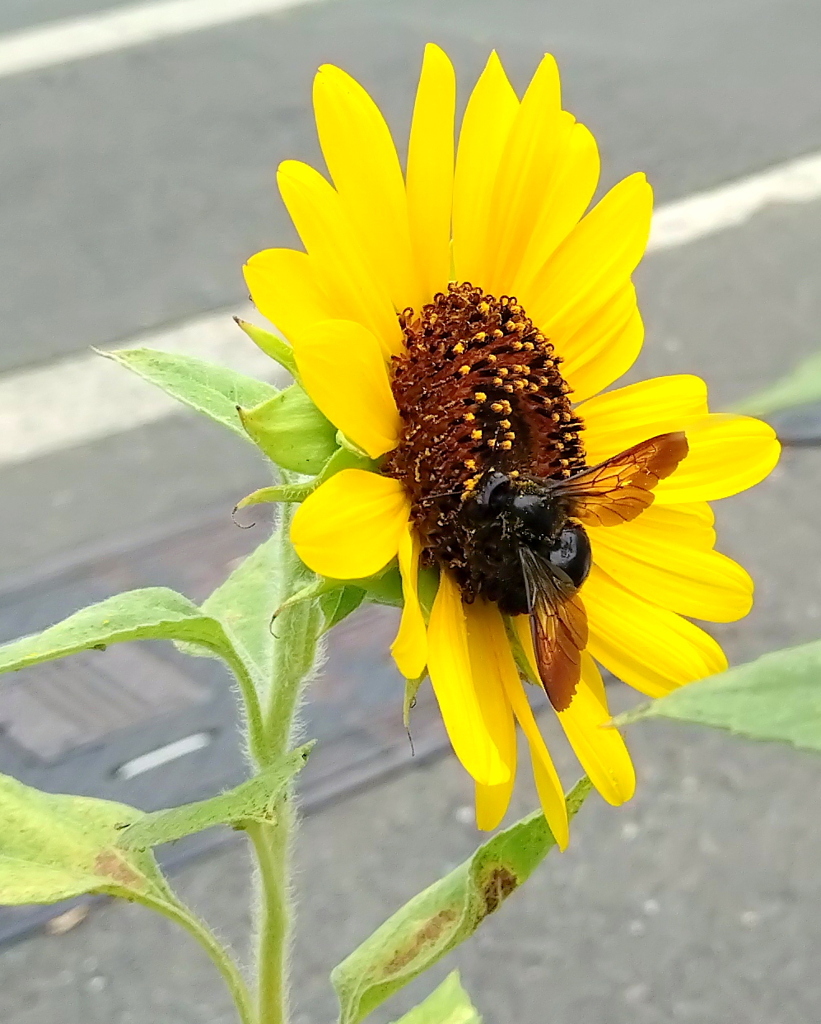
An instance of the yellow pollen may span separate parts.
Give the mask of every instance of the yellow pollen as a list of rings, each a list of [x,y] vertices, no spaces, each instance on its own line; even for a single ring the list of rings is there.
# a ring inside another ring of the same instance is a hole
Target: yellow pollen
[[[467,375],[470,371],[470,367],[467,365],[463,365],[459,367],[458,372],[463,376]]]
[[[502,378],[500,377],[494,377],[492,381],[493,385],[498,387],[502,385]]]
[[[510,420],[506,419],[502,419],[499,425],[505,430],[509,430],[511,426]],[[499,409],[493,411],[501,411],[501,406]]]
[[[465,461],[465,466],[470,470],[476,470],[476,461],[471,458],[466,460]]]
[[[512,442],[509,440],[503,440],[498,447],[508,450],[512,448]]]
[[[458,342],[453,348],[453,352],[456,354],[462,354],[465,350],[465,346],[462,342]]]
[[[492,411],[498,413],[503,411],[503,407],[502,403],[496,402],[493,402],[490,407]]]
[[[487,394],[477,390],[474,394],[475,399],[479,402],[483,402],[487,400]]]
[[[516,470],[512,470],[509,475],[512,479],[518,478],[520,475],[520,471]]]
[[[487,358],[490,363],[495,363],[497,360],[497,356],[493,353],[489,353],[486,358]]]
[[[475,420],[475,416],[473,413],[469,412],[464,415],[464,420],[467,422],[472,422]]]
[[[484,315],[489,311],[490,307],[489,303],[484,300],[479,302],[476,308],[477,308],[480,313]]]
[[[470,436],[474,440],[478,440],[482,439],[483,435],[482,430],[477,428],[472,431]]]
[[[495,338],[500,338],[504,336],[504,331],[500,329],[496,328],[492,333]]]
[[[515,432],[511,431],[507,431],[504,435],[506,439],[510,440],[514,440],[516,435],[515,436]]]
[[[494,439],[488,439],[487,443],[489,447],[494,448],[496,447],[496,440]]]
[[[487,337],[487,333],[484,331],[480,331],[473,336],[473,340],[480,342],[484,341]]]
[[[499,371],[499,375],[503,377],[508,375],[510,371],[507,367],[500,367],[498,373]]]

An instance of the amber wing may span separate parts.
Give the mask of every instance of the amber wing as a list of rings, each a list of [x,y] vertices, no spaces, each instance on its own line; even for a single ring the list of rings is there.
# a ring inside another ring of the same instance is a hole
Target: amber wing
[[[550,701],[556,711],[563,711],[569,706],[578,684],[581,671],[581,652],[588,644],[588,629],[585,608],[571,580],[535,553],[529,550],[522,553],[522,563],[531,603],[531,627],[539,676]]]
[[[621,453],[556,485],[556,493],[569,500],[571,515],[587,526],[613,526],[633,520],[654,501],[653,488],[672,473],[688,453],[688,443],[683,431],[662,434],[641,442]]]

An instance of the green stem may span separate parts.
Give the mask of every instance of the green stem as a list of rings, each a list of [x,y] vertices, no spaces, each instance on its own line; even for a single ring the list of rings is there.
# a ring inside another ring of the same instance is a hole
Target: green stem
[[[258,859],[261,903],[259,910],[260,918],[258,980],[258,1024],[285,1024],[288,1018],[287,965],[290,927],[290,914],[288,884],[288,861],[292,812],[288,801],[282,801],[276,810],[278,825],[272,826],[256,823],[249,825],[247,829]]]
[[[292,795],[288,791],[275,810],[275,825],[253,823],[247,828],[259,862],[260,906],[258,952],[258,1024],[286,1024],[288,1018],[287,969],[291,924],[291,910],[289,900],[289,863],[292,835],[296,820]],[[285,608],[275,621],[272,678],[263,717],[266,756],[273,759],[286,753],[295,730],[295,717],[304,682],[315,662],[320,624],[316,602],[307,600]],[[278,529],[280,580],[277,607],[281,607],[292,596],[312,581],[313,577],[299,560],[290,541],[290,527],[293,510],[292,505],[283,505]]]
[[[237,1009],[242,1024],[258,1024],[251,997],[246,984],[236,964],[208,927],[183,906],[179,904],[149,897],[140,899],[142,903],[159,912],[182,927],[199,942],[222,976],[230,992]]]

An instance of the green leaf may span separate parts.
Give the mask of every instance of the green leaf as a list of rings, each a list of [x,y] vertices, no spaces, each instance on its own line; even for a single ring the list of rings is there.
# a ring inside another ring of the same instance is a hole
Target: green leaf
[[[12,905],[50,903],[88,893],[104,893],[140,899],[152,898],[167,901],[170,895],[151,853],[125,851],[118,847],[119,825],[139,818],[142,812],[126,805],[92,798],[50,794],[28,787],[8,776],[0,776],[0,904]]]
[[[667,718],[725,729],[737,735],[753,739],[782,741],[799,748],[821,752],[821,640],[774,652],[701,681],[689,684],[665,696],[620,715],[614,721],[618,726],[649,718]]]
[[[254,550],[206,600],[201,610],[218,621],[245,663],[251,665],[258,688],[263,689],[271,679],[274,639],[271,630],[271,621],[280,603],[280,585],[279,576],[280,554],[278,537],[273,535]]]
[[[357,1024],[390,996],[439,960],[474,933],[484,919],[493,912],[521,885],[556,844],[542,813],[538,811],[496,835],[477,850],[471,858],[414,898],[389,919],[332,972],[331,979],[340,1003],[340,1024]],[[578,782],[567,798],[569,815],[574,815],[590,791],[589,779]]]
[[[336,429],[318,409],[300,386],[295,384],[251,409],[243,407],[238,410],[242,425],[259,448],[275,463],[287,470],[312,475],[320,472],[337,449]]]
[[[275,823],[274,807],[290,781],[303,767],[313,745],[308,743],[289,753],[258,775],[229,791],[209,799],[143,815],[120,832],[119,845],[126,850],[146,850],[160,844],[176,840],[216,825],[229,824],[241,828],[244,822],[255,821],[267,824]]]
[[[298,371],[293,350],[290,344],[280,337],[238,317],[234,317],[235,322],[264,353],[284,367],[291,375],[298,379]]]
[[[324,621],[324,632],[326,632],[342,621],[361,605],[366,595],[365,590],[357,586],[345,585],[323,594],[318,598]]]
[[[821,400],[821,353],[817,353],[802,362],[783,378],[733,406],[731,411],[756,416],[764,416],[779,410]]]
[[[429,997],[399,1020],[395,1024],[482,1024],[482,1019],[461,984],[459,972],[454,970],[445,980]]]
[[[236,655],[221,625],[203,613],[185,597],[167,588],[148,588],[121,594],[84,609],[38,634],[21,638],[0,647],[0,673],[21,669],[25,667],[112,643],[143,639],[182,640],[207,647],[232,662],[236,660]]]
[[[99,352],[103,355],[126,367],[178,400],[235,432],[247,441],[248,437],[237,412],[237,407],[255,407],[279,394],[278,389],[269,384],[244,375],[224,367],[187,356],[150,349],[122,349]]]

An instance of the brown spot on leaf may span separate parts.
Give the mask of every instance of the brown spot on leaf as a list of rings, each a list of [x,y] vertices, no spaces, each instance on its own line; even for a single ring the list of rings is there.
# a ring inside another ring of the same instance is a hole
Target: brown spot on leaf
[[[445,930],[457,919],[458,915],[455,909],[447,908],[440,911],[417,930],[409,942],[397,952],[384,968],[385,975],[395,974],[413,962],[423,949],[437,941]]]
[[[95,873],[113,881],[123,887],[133,889],[143,889],[145,880],[142,875],[136,871],[116,852],[112,850],[105,850],[96,857],[94,868]]]
[[[486,915],[493,913],[512,893],[518,887],[519,883],[515,875],[505,867],[500,865],[492,869],[492,870],[482,884],[481,889]]]

